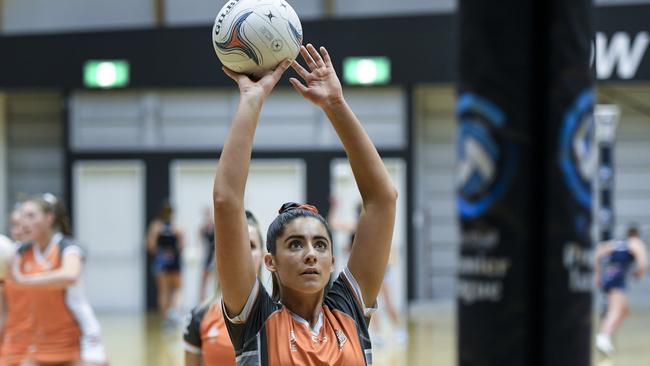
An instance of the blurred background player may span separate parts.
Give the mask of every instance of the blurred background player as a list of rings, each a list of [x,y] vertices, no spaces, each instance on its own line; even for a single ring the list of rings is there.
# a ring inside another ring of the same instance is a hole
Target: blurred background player
[[[83,269],[84,255],[78,243],[70,237],[72,233],[68,216],[62,204],[54,195],[45,193],[26,200],[21,207],[21,218],[25,230],[24,239],[29,243],[19,248],[12,272],[14,282],[29,291],[30,306],[33,323],[33,340],[29,355],[29,365],[72,364],[83,366],[107,365],[107,359],[100,335],[100,327],[95,315],[86,298],[81,279]]]
[[[633,274],[636,279],[641,279],[647,270],[648,264],[645,244],[640,238],[639,230],[634,226],[630,226],[627,231],[627,239],[604,242],[598,247],[595,258],[595,273],[598,286],[607,296],[607,310],[601,323],[599,331],[596,337],[596,346],[598,350],[606,355],[611,356],[615,351],[611,337],[617,330],[630,311],[627,296],[625,291],[627,278],[632,268],[633,263],[636,262],[636,269]]]
[[[33,318],[31,312],[31,301],[29,297],[29,289],[24,287],[16,286],[10,274],[6,272],[3,284],[0,303],[2,307],[2,344],[0,348],[0,365],[20,365],[27,357],[29,348],[34,339]],[[20,204],[17,204],[10,215],[10,231],[11,239],[16,246],[16,251],[21,251],[20,247],[26,245],[25,230],[20,209]]]
[[[184,247],[184,238],[182,230],[175,225],[173,208],[169,202],[164,201],[158,216],[150,223],[147,238],[147,248],[154,256],[154,271],[156,278],[158,301],[158,308],[163,328],[173,328],[179,320],[179,308],[181,289],[181,254]]]
[[[199,232],[200,239],[204,246],[204,266],[201,280],[200,301],[207,297],[211,297],[212,294],[208,294],[208,283],[212,277],[213,281],[216,271],[214,257],[214,222],[211,208],[205,207],[203,214],[203,220]]]
[[[205,303],[192,310],[190,320],[184,333],[185,366],[235,366],[235,352],[226,327],[223,315],[219,290],[213,297]],[[257,220],[250,211],[246,211],[251,253],[258,277],[262,265],[263,247],[262,235]]]

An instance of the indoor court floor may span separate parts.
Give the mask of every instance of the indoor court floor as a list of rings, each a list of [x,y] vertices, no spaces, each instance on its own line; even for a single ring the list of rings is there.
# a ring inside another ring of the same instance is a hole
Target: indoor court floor
[[[456,358],[454,316],[453,303],[435,304],[417,305],[412,307],[408,329],[408,346],[398,346],[399,342],[386,341],[380,346],[374,346],[375,365],[383,366],[394,365],[425,366],[454,366]],[[150,365],[155,366],[183,366],[182,328],[175,331],[161,331],[157,317],[152,315],[144,316],[104,315],[99,317],[103,327],[103,333],[112,366]],[[631,315],[624,323],[615,341],[618,351],[617,355],[612,359],[605,359],[594,352],[594,366],[637,366],[650,365],[650,306],[638,306],[632,308]]]

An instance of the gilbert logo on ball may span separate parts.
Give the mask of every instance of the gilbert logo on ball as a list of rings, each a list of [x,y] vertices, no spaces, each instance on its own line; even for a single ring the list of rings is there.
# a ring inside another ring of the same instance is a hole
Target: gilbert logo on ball
[[[216,54],[224,66],[236,72],[259,76],[275,68],[283,59],[295,59],[299,52],[303,37],[302,27],[299,18],[291,6],[285,0],[233,0],[226,3],[219,12],[215,20],[212,36],[213,44]]]

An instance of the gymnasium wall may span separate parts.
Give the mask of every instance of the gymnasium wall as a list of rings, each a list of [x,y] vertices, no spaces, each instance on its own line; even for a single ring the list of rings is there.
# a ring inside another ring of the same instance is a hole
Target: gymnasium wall
[[[81,91],[74,93],[70,106],[70,126],[71,148],[74,152],[129,151],[219,151],[223,144],[238,101],[238,91],[231,89],[199,90],[92,92]],[[322,112],[304,100],[292,90],[286,87],[277,89],[268,99],[262,112],[255,142],[256,150],[302,151],[307,150],[342,150],[341,145],[333,129]],[[406,109],[403,92],[400,88],[352,89],[346,91],[346,98],[366,128],[371,138],[380,149],[402,149],[407,146],[405,121]]]
[[[156,0],[115,0],[111,1],[91,0],[4,0],[0,5],[4,8],[0,12],[0,33],[11,34],[38,33],[137,28],[147,28],[156,26]],[[311,19],[327,17],[353,17],[409,15],[452,12],[456,9],[457,0],[404,0],[398,1],[386,0],[294,0],[290,2],[302,19]],[[176,26],[196,24],[208,24],[212,22],[216,13],[226,0],[161,0],[164,26]],[[648,3],[649,0],[595,0],[596,5],[616,5]],[[325,3],[331,1],[333,14],[329,15],[325,13]]]
[[[17,198],[21,196],[45,192],[50,192],[56,195],[62,195],[64,188],[64,139],[62,117],[62,99],[58,93],[42,91],[18,92],[7,94],[5,104],[7,168],[7,210],[9,210]],[[4,228],[4,223],[0,228]]]

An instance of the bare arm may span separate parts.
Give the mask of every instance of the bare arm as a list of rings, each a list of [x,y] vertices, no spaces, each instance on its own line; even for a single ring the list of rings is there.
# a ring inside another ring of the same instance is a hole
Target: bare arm
[[[157,221],[159,220],[155,220],[150,224],[149,229],[147,235],[147,251],[151,253],[155,252],[157,248],[157,236],[160,230],[160,223]]]
[[[185,352],[185,366],[203,366],[202,360],[200,354],[196,354],[186,351]]]
[[[61,267],[54,270],[41,273],[28,275],[22,274],[18,268],[14,266],[12,273],[14,280],[17,285],[29,287],[65,288],[77,282],[81,274],[83,266],[80,254],[76,252],[68,252],[63,257]]]
[[[598,244],[596,250],[594,257],[595,264],[595,268],[599,268],[601,260],[612,252],[614,248],[614,245],[612,241],[606,241]]]
[[[642,240],[638,239],[630,239],[630,249],[634,256],[637,263],[637,269],[634,274],[637,279],[641,279],[646,272],[648,268],[648,264],[647,253],[645,244]]]
[[[1,343],[4,337],[4,329],[6,322],[7,313],[6,308],[5,287],[5,283],[3,282],[4,283],[0,283],[0,341]]]
[[[329,54],[323,46],[318,51],[309,43],[306,48],[301,46],[301,54],[310,72],[294,61],[293,68],[304,80],[304,85],[295,78],[290,79],[295,90],[304,97],[323,109],[337,133],[344,147],[363,201],[363,211],[360,215],[348,267],[360,286],[364,302],[369,305],[374,303],[378,295],[389,258],[395,219],[397,194],[386,169],[375,147],[359,121],[344,99],[340,82],[333,67]]]
[[[179,250],[182,251],[185,247],[186,243],[185,240],[184,231],[180,229],[177,228],[176,231],[176,235],[178,242]]]
[[[217,245],[215,251],[224,304],[229,315],[235,316],[241,312],[256,280],[255,270],[251,255],[244,206],[244,193],[250,162],[254,135],[263,103],[290,63],[286,61],[275,70],[256,82],[251,81],[247,76],[235,73],[227,69],[223,69],[228,76],[238,83],[240,91],[240,100],[231,127],[218,163],[213,191],[215,234]]]

